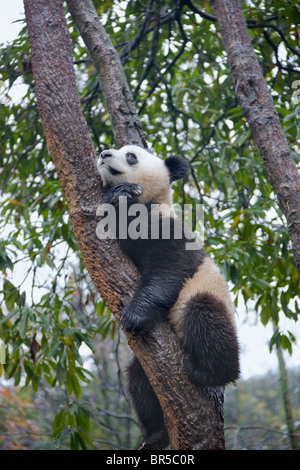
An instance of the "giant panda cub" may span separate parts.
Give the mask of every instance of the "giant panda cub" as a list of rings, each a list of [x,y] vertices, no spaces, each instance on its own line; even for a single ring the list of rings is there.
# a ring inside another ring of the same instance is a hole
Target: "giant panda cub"
[[[148,151],[135,145],[128,145],[118,149],[103,150],[98,161],[98,168],[104,185],[107,189],[103,202],[113,205],[117,213],[121,208],[119,196],[126,197],[128,215],[127,220],[128,226],[135,217],[129,211],[137,202],[146,206],[148,217],[147,224],[148,236],[133,237],[119,236],[119,243],[124,253],[131,258],[141,275],[141,280],[133,296],[121,313],[121,322],[125,329],[136,334],[144,333],[150,330],[155,322],[168,320],[179,338],[184,354],[186,369],[191,381],[198,387],[215,386],[223,386],[239,377],[239,349],[234,318],[234,312],[227,285],[218,268],[199,246],[194,246],[192,250],[186,248],[186,243],[191,241],[182,230],[182,237],[176,236],[178,227],[182,223],[172,210],[171,183],[187,175],[188,163],[175,155],[162,160]],[[137,358],[135,356],[128,368],[128,388],[145,437],[141,449],[161,449],[167,446],[169,440],[159,402]],[[159,224],[158,236],[151,237],[151,224]],[[162,236],[162,229],[165,222],[169,223],[169,238]]]

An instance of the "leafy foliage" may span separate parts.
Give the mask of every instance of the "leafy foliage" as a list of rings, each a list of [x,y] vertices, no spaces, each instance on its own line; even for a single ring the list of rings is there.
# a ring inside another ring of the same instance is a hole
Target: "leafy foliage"
[[[290,448],[280,394],[278,374],[270,373],[239,382],[239,387],[227,386],[225,398],[225,433],[228,450],[259,450],[285,450]],[[35,450],[44,449],[67,449],[69,446],[67,429],[61,427],[61,433],[52,439],[53,429],[57,430],[67,416],[63,390],[54,390],[44,381],[40,386],[38,393],[33,393],[28,387],[21,390],[18,386],[11,389],[4,387],[0,390],[0,449],[18,450],[23,449]],[[86,442],[82,445],[89,449],[115,449],[132,447],[138,442],[137,427],[128,413],[128,404],[119,396],[115,370],[115,357],[102,356],[99,363],[101,371],[97,380],[90,383],[83,390],[82,406],[84,411],[79,412],[77,405],[73,404],[71,411],[74,416],[68,420],[76,424],[76,418],[85,429],[90,429],[89,436],[93,443],[93,447]],[[295,434],[300,442],[299,423],[300,418],[299,399],[299,369],[291,369],[289,373],[290,393],[295,419],[298,424]],[[72,449],[80,445],[79,439],[75,437],[76,429],[72,428]],[[89,412],[89,424],[84,423],[88,417]]]
[[[68,396],[63,387],[49,385],[46,380],[42,379],[37,392],[33,392],[31,387],[14,386],[6,384],[0,385],[0,449],[18,450],[23,449],[36,450],[87,449],[102,450],[134,448],[140,439],[140,432],[137,424],[130,413],[130,406],[122,391],[122,386],[118,372],[118,364],[125,355],[126,341],[114,341],[107,337],[105,341],[100,343],[97,351],[84,358],[94,375],[93,380],[81,387],[82,396],[80,402]]]
[[[262,376],[254,377],[240,383],[238,388],[230,386],[226,389],[225,402],[226,400],[225,415],[225,436],[227,444],[227,449],[232,450],[242,449],[245,450],[284,450],[291,449],[291,445],[289,441],[288,430],[285,421],[284,411],[280,394],[280,380],[276,374],[269,373]],[[295,419],[295,423],[298,423],[294,433],[295,438],[299,444],[300,440],[299,425],[299,368],[289,370],[289,385],[291,402]]]
[[[281,329],[280,319],[285,316],[297,322],[299,314],[299,276],[293,259],[285,221],[265,173],[241,110],[237,105],[224,51],[215,21],[205,18],[203,12],[213,15],[208,2],[172,1],[136,0],[112,2],[95,0],[99,15],[121,57],[128,80],[134,95],[142,124],[155,151],[164,157],[175,152],[184,156],[192,163],[192,170],[185,182],[174,185],[174,199],[180,203],[202,203],[205,211],[205,247],[220,264],[231,285],[236,305],[243,301],[247,308],[254,308],[263,325],[272,322],[276,325],[276,332],[270,342],[270,347],[277,343],[291,352],[295,338],[292,333]],[[84,364],[81,352],[83,345],[94,351],[96,339],[115,332],[115,324],[103,302],[95,291],[84,268],[70,222],[64,198],[46,145],[34,95],[28,40],[25,26],[15,41],[1,48],[0,156],[1,160],[1,215],[0,266],[2,273],[0,316],[0,334],[7,346],[7,363],[0,368],[17,385],[23,381],[37,391],[42,379],[52,386],[64,386],[70,403],[58,413],[54,421],[53,435],[57,436],[69,425],[72,448],[90,446],[88,410],[81,405],[82,387],[91,379],[91,374]],[[299,78],[299,11],[290,0],[270,2],[244,2],[244,10],[253,43],[295,159],[299,163],[299,106],[292,102],[292,83]],[[72,22],[68,19],[83,110],[96,146],[99,151],[113,144],[110,120],[101,95],[99,80],[88,54]]]

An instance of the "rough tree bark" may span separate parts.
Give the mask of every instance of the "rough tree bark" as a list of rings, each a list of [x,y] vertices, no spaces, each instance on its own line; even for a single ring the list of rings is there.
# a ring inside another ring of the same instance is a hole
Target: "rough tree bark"
[[[95,168],[95,152],[82,111],[78,95],[73,67],[71,44],[64,15],[62,0],[24,0],[32,59],[32,66],[38,107],[48,147],[53,159],[61,185],[65,195],[73,227],[85,264],[96,287],[118,320],[120,311],[132,293],[139,276],[131,264],[122,255],[117,244],[110,241],[100,241],[96,235],[96,209],[102,198],[101,182]],[[126,335],[130,346],[140,361],[161,402],[170,438],[172,449],[224,449],[223,408],[223,389],[218,388],[199,391],[189,382],[184,370],[182,354],[177,340],[168,324],[158,325],[153,332],[143,339]],[[121,101],[117,107],[118,119],[112,118],[115,128],[115,135],[121,135],[119,143],[133,143],[124,142],[123,138],[141,138],[132,136],[128,130],[130,123],[128,116],[128,94],[118,93]],[[110,47],[110,43],[95,34],[93,39],[98,41],[99,47],[94,48],[91,42],[90,51],[99,52],[99,69],[108,56],[108,64],[113,61],[112,50],[108,51],[105,46]],[[106,104],[110,113],[115,117],[116,108],[114,100],[108,100]],[[114,68],[108,68],[106,80],[114,82]],[[93,24],[93,20],[85,19],[85,26]],[[85,2],[77,2],[78,7]],[[130,127],[138,129],[139,125]],[[125,130],[121,129],[125,122]]]
[[[256,56],[249,36],[247,26],[239,0],[212,0],[211,2],[214,8],[225,48],[228,56],[228,61],[234,83],[236,96],[248,122],[253,138],[257,146],[269,180],[273,187],[284,215],[287,221],[288,229],[293,248],[297,268],[300,274],[300,175],[287,143],[279,118]]]
[[[114,134],[115,146],[120,147],[129,143],[138,145],[148,148],[144,132],[142,131],[135,106],[133,97],[128,85],[120,59],[114,47],[101,22],[93,4],[92,0],[67,0],[68,8],[73,20],[79,31],[92,58],[100,80],[101,91],[105,97],[106,104],[112,120],[112,127]],[[113,80],[108,80],[108,77],[113,77]]]

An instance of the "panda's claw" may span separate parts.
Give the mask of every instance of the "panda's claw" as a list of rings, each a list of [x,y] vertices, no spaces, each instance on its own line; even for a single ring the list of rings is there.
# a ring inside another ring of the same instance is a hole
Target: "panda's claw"
[[[132,183],[119,183],[111,188],[106,194],[104,198],[104,202],[106,203],[110,203],[116,205],[120,204],[119,203],[119,197],[124,196],[122,197],[126,197],[131,200],[137,199],[143,192],[143,188],[140,185]]]
[[[137,194],[142,194],[143,192],[143,187],[139,185],[138,184],[136,190]]]
[[[126,305],[123,309],[121,315],[121,324],[124,330],[134,335],[139,334],[140,334],[146,329],[146,325],[145,320],[142,316],[135,314],[132,313],[132,310],[129,305]]]
[[[121,318],[121,323],[124,329],[125,330],[130,333],[132,334],[136,334],[137,332],[137,326],[133,320],[132,322],[132,319],[125,315],[122,315]]]

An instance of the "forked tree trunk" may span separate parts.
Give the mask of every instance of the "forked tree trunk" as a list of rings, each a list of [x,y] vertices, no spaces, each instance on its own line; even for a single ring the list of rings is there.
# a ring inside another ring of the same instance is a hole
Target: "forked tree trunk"
[[[234,82],[236,97],[244,113],[261,157],[269,180],[273,187],[286,220],[297,267],[300,274],[300,175],[287,143],[279,118],[251,42],[248,32],[247,26],[239,0],[212,0],[223,41],[227,54],[232,78]]]
[[[32,58],[32,65],[39,111],[48,147],[53,159],[61,185],[65,195],[74,231],[80,247],[85,265],[97,289],[118,320],[120,311],[132,293],[139,275],[130,262],[123,256],[117,244],[110,241],[100,241],[96,235],[96,209],[101,200],[101,182],[95,168],[95,152],[82,111],[77,91],[73,64],[71,44],[64,15],[62,0],[24,0]],[[224,449],[223,410],[223,389],[218,388],[200,392],[189,382],[184,370],[182,354],[177,340],[167,323],[157,326],[153,332],[143,340],[126,334],[129,344],[141,363],[161,403],[169,433],[172,449]],[[133,138],[131,123],[127,111],[133,103],[126,92],[117,94],[124,99],[117,107],[118,113],[117,120],[115,114],[116,104],[114,100],[107,99],[106,103],[114,124],[114,135],[127,135],[128,139],[137,139],[137,133]],[[98,52],[102,49],[103,59],[99,61],[99,70],[105,62],[105,54],[112,54],[109,43],[100,40]],[[77,7],[90,3],[83,0],[77,3]],[[137,122],[133,127],[140,133],[140,127]],[[119,145],[125,143],[124,137],[120,137]],[[113,68],[107,68],[106,74],[113,72]],[[113,80],[114,76],[107,76],[107,80]],[[99,40],[96,33],[94,39]]]

